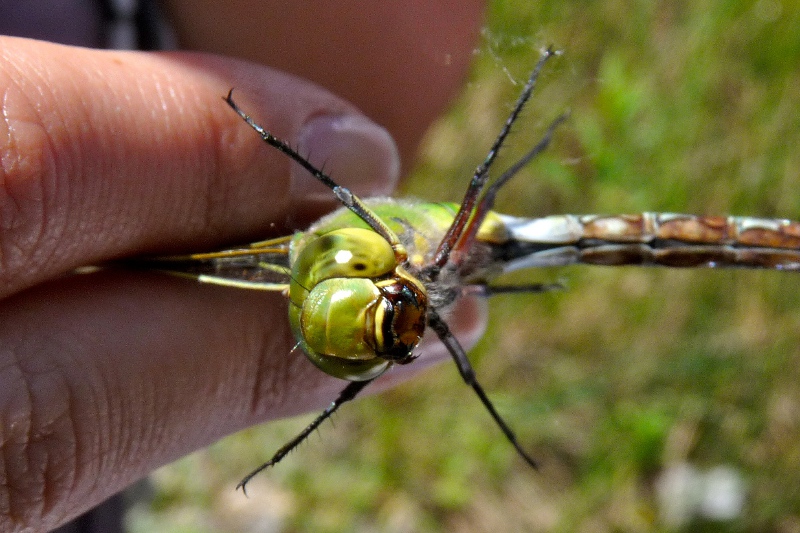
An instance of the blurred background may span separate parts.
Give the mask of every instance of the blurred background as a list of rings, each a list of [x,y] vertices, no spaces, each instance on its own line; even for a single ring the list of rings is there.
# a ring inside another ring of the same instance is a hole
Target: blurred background
[[[481,381],[498,408],[543,467],[532,472],[509,445],[451,363],[435,367],[415,381],[384,394],[350,403],[294,454],[249,484],[249,499],[233,489],[238,481],[308,423],[313,415],[252,428],[160,470],[151,477],[148,496],[127,515],[130,532],[360,532],[651,531],[800,532],[800,276],[775,272],[582,267],[528,271],[516,280],[566,283],[569,290],[541,295],[505,295],[490,301],[490,329],[470,355]],[[497,210],[522,217],[566,213],[663,211],[800,218],[800,4],[789,0],[632,2],[617,1],[538,2],[507,0],[493,1],[469,82],[449,113],[430,130],[417,166],[401,193],[419,198],[457,201],[502,124],[542,48],[551,44],[565,52],[546,66],[542,79],[496,168],[505,167],[539,139],[548,123],[567,109],[572,117],[557,133],[552,147],[512,182],[498,198]]]

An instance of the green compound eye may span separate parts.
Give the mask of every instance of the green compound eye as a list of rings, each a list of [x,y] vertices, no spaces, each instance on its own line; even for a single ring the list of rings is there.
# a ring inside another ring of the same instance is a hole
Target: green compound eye
[[[392,362],[408,361],[424,330],[425,306],[424,288],[398,272],[394,251],[384,238],[372,231],[354,227],[329,232],[309,242],[301,249],[293,266],[290,287],[290,323],[301,348],[320,369],[336,377],[356,381],[372,379],[386,370]]]
[[[310,290],[323,280],[335,278],[373,278],[383,276],[391,272],[396,266],[395,254],[388,242],[374,231],[357,228],[346,228],[329,232],[307,243],[299,253],[292,267],[292,278],[298,289]],[[297,303],[292,296],[292,301]]]
[[[301,347],[311,360],[322,370],[336,377],[352,380],[362,380],[377,376],[388,368],[391,361],[377,357],[375,319],[376,312],[381,308],[381,294],[372,280],[363,278],[335,278],[321,281],[310,291],[300,307],[291,304],[289,316],[291,325]]]

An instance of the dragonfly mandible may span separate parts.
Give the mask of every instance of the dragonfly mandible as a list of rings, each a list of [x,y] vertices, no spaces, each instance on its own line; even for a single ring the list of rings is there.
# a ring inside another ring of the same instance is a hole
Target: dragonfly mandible
[[[656,265],[672,267],[734,267],[800,271],[800,222],[746,217],[713,217],[660,213],[625,215],[557,215],[540,218],[517,218],[492,211],[496,195],[515,174],[547,147],[557,127],[567,119],[566,113],[555,118],[540,141],[489,185],[491,166],[533,90],[546,61],[559,53],[550,47],[543,52],[486,158],[477,168],[460,204],[387,199],[360,199],[252,119],[235,104],[231,91],[225,100],[266,143],[286,154],[328,187],[343,206],[312,225],[305,231],[228,250],[146,260],[144,266],[214,284],[246,289],[279,291],[289,300],[289,320],[299,348],[324,372],[349,382],[334,401],[302,431],[238,484],[244,490],[254,475],[279,462],[343,404],[355,398],[367,385],[395,365],[414,362],[416,347],[427,327],[433,330],[452,356],[464,381],[472,388],[508,440],[531,467],[537,467],[492,403],[478,381],[467,356],[442,317],[461,295],[469,293],[486,296],[511,292],[539,292],[561,288],[558,284],[494,285],[491,280],[519,268],[568,265],[577,263],[603,265]]]

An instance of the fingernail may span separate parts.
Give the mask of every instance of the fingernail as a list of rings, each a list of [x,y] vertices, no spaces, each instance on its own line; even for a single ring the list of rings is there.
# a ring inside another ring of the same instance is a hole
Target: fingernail
[[[400,165],[399,153],[393,139],[386,130],[362,116],[354,115],[331,116],[323,115],[312,119],[303,126],[298,135],[298,152],[330,177],[338,184],[346,187],[359,196],[387,195],[392,192],[399,179]],[[294,198],[316,201],[332,199],[331,191],[298,164],[293,162],[291,173],[291,193]]]

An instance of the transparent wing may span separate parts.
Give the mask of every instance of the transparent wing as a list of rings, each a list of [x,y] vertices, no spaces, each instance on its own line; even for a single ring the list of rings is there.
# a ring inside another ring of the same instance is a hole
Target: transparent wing
[[[275,239],[257,242],[245,247],[207,253],[150,258],[137,261],[136,265],[175,275],[195,279],[201,282],[254,290],[281,291],[287,290],[290,278],[289,247],[292,236],[287,236]]]

